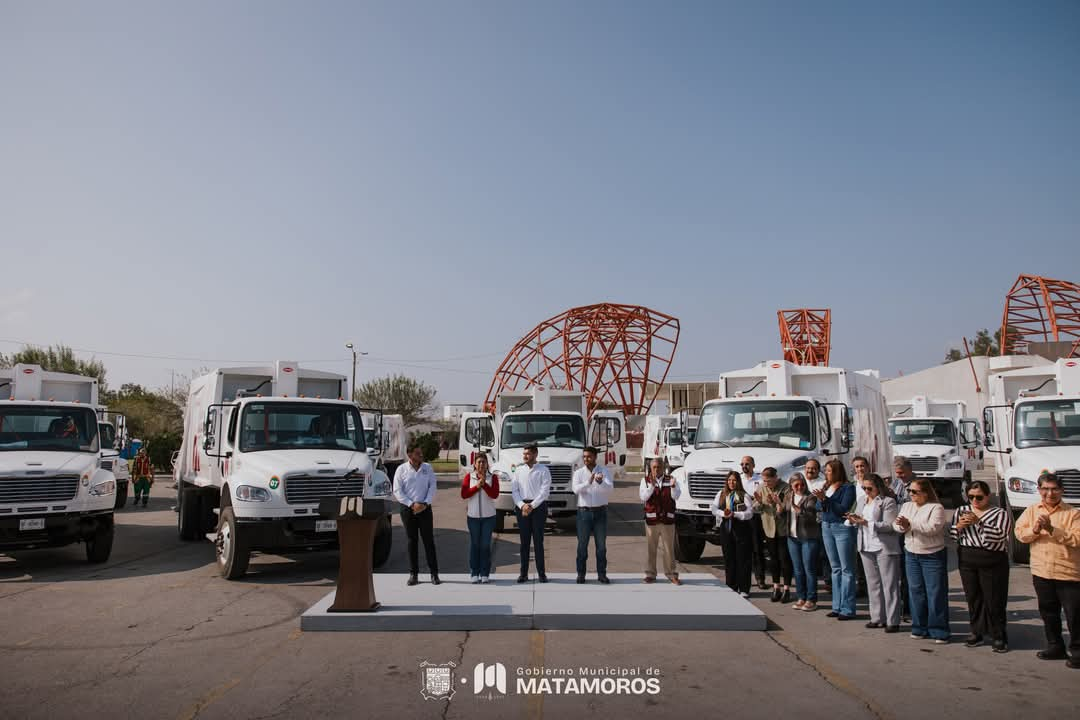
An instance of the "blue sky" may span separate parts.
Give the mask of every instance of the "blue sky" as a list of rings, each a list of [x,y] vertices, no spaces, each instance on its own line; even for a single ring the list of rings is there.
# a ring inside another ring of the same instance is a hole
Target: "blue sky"
[[[683,333],[671,377],[702,380],[779,354],[777,308],[832,307],[834,365],[911,372],[933,364],[966,333],[999,325],[1005,293],[1020,272],[1080,281],[1080,3],[1018,2],[678,2],[98,3],[0,2],[0,233],[5,281],[0,287],[0,351],[12,352],[20,339],[98,350],[112,382],[168,386],[172,372],[237,360],[287,358],[348,372],[347,340],[370,352],[360,365],[360,380],[400,370],[435,384],[446,401],[479,401],[504,351],[536,323],[572,306],[608,301],[640,304],[680,317]]]

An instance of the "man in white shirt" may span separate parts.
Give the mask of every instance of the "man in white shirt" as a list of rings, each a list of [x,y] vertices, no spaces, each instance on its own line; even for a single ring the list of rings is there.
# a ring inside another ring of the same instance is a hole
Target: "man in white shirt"
[[[613,481],[606,467],[597,465],[598,448],[586,447],[583,452],[584,466],[575,471],[572,480],[572,488],[577,497],[577,584],[585,583],[589,538],[593,538],[596,549],[598,581],[603,584],[610,584],[606,572],[607,566],[606,545],[607,523],[607,507],[610,494],[613,489]]]
[[[537,572],[539,581],[545,584],[548,580],[545,571],[543,535],[548,513],[546,502],[550,493],[551,479],[550,472],[546,465],[536,463],[538,447],[530,444],[523,449],[523,464],[516,466],[512,472],[511,490],[516,512],[520,542],[520,570],[517,583],[527,582],[530,557],[530,544],[535,547]]]
[[[752,567],[759,589],[767,589],[764,576],[765,566],[765,536],[759,513],[754,513],[752,520],[753,539],[752,546]],[[740,461],[741,473],[741,480],[744,490],[748,497],[753,497],[762,486],[763,482],[761,475],[755,471],[755,459],[750,456],[744,456]]]
[[[644,579],[645,584],[655,582],[657,571],[657,548],[663,539],[665,574],[672,584],[681,585],[675,562],[674,551],[676,501],[682,492],[674,479],[665,472],[665,461],[661,458],[651,458],[649,471],[642,480],[639,487],[639,497],[644,504],[647,544],[647,560]]]
[[[433,585],[439,585],[438,565],[434,541],[432,504],[436,490],[436,476],[431,466],[423,461],[423,453],[420,445],[414,442],[409,444],[407,451],[408,461],[397,468],[394,478],[394,494],[401,506],[400,515],[407,534],[410,575],[406,585],[412,586],[418,584],[418,535],[423,541],[425,556]]]

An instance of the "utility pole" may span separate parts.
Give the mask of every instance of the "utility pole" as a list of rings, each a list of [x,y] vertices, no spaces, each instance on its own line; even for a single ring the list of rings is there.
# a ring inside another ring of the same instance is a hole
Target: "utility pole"
[[[358,355],[363,356],[369,355],[365,352],[357,351],[352,342],[348,342],[344,346],[352,352],[352,378],[350,387],[352,396],[351,395],[350,400],[355,400],[356,392],[356,368]]]

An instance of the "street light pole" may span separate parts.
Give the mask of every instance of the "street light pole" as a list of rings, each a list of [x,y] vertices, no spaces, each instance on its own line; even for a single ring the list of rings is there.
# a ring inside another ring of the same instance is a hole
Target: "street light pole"
[[[352,352],[352,371],[351,390],[352,396],[349,400],[354,400],[356,395],[356,368],[358,355],[367,355],[367,352],[361,352],[356,350],[352,342],[348,342],[344,346]]]

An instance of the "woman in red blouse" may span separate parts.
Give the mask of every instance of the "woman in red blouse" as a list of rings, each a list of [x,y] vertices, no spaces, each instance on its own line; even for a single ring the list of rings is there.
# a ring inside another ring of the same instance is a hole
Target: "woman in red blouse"
[[[489,471],[488,457],[483,453],[477,453],[474,459],[473,471],[464,477],[460,494],[467,504],[467,520],[470,537],[470,573],[472,583],[488,583],[491,563],[491,544],[496,518],[495,501],[499,495],[499,478]]]

